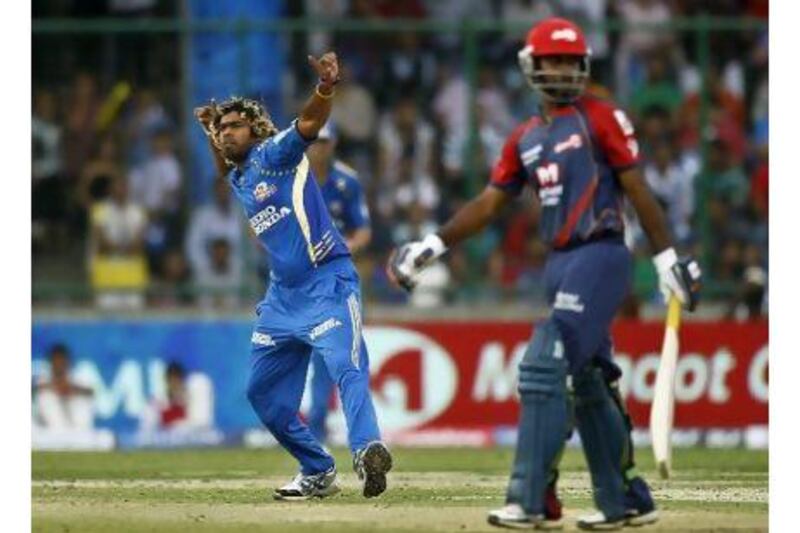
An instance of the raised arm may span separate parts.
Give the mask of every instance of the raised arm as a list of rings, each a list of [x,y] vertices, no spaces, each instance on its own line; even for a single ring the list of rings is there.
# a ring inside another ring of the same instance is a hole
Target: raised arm
[[[217,115],[218,111],[215,103],[212,99],[211,104],[195,108],[194,112],[195,116],[202,127],[208,138],[209,148],[212,154],[218,178],[224,176],[228,173],[229,167],[223,156],[215,138],[213,127],[213,122]]]
[[[332,108],[332,100],[335,93],[335,86],[339,79],[339,68],[336,54],[332,52],[327,52],[319,60],[309,55],[308,60],[318,76],[319,82],[299,113],[297,123],[297,128],[300,134],[306,139],[315,139],[320,129],[324,126],[328,119]]]

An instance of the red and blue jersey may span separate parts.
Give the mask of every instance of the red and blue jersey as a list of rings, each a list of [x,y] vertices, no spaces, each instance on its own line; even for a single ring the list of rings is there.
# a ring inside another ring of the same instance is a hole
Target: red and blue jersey
[[[624,112],[612,103],[587,94],[571,105],[555,108],[549,123],[539,116],[535,116],[517,127],[506,140],[499,160],[493,168],[490,184],[514,195],[518,195],[526,184],[532,186],[541,203],[541,215],[539,223],[539,238],[556,249],[577,245],[602,235],[622,234],[624,230],[623,215],[623,190],[618,178],[621,172],[638,164],[638,149],[633,127]]]
[[[241,169],[235,167],[228,175],[233,191],[246,213],[253,231],[268,253],[272,280],[292,284],[305,279],[314,272],[316,268],[337,258],[350,256],[348,248],[333,222],[304,152],[310,143],[302,137],[293,123],[290,127],[254,146],[250,151]]]

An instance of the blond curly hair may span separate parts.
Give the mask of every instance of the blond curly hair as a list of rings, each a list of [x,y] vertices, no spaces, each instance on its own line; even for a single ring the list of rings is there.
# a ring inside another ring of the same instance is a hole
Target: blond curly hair
[[[215,110],[213,122],[211,124],[211,133],[215,142],[218,143],[218,130],[220,121],[223,115],[233,112],[238,112],[248,121],[254,136],[260,140],[277,134],[279,130],[273,123],[269,114],[261,103],[255,100],[242,97],[234,96],[225,101],[218,104],[214,104]]]

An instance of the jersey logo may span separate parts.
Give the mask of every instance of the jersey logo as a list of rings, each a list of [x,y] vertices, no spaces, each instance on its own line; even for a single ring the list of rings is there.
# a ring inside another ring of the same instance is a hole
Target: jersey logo
[[[254,344],[266,346],[276,346],[275,342],[269,334],[265,334],[260,332],[254,331],[251,338],[251,342]]]
[[[284,206],[279,208],[272,205],[270,205],[249,219],[250,225],[257,236],[269,229],[274,225],[292,212],[290,208]]]
[[[258,183],[254,190],[254,195],[257,201],[262,202],[268,198],[277,191],[277,186],[267,183],[263,181]]]
[[[536,161],[539,157],[541,153],[543,145],[539,144],[530,149],[527,150],[521,154],[521,160],[526,167]]]
[[[570,311],[578,313],[582,313],[584,310],[584,305],[580,299],[580,295],[576,294],[562,292],[558,291],[556,295],[553,309],[560,310]]]
[[[540,166],[536,168],[536,176],[539,183],[538,195],[542,206],[554,206],[559,204],[563,191],[563,186],[560,182],[560,173],[558,163],[548,163],[550,164]]]
[[[578,134],[572,134],[567,140],[556,144],[554,148],[555,153],[559,153],[572,148],[578,148],[582,146],[582,137]]]
[[[320,336],[337,327],[342,326],[342,322],[335,318],[330,318],[313,328],[309,335],[310,340],[314,341]]]
[[[557,41],[558,40],[563,40],[571,42],[576,42],[578,37],[577,34],[573,29],[569,28],[564,28],[562,29],[554,30],[551,34],[551,40]]]

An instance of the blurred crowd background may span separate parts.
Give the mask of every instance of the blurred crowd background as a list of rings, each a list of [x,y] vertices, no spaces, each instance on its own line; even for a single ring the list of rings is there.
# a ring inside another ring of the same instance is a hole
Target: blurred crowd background
[[[629,112],[637,128],[646,180],[665,209],[680,248],[701,258],[708,278],[706,297],[731,317],[748,320],[766,314],[768,287],[768,45],[766,0],[409,0],[403,1],[335,0],[214,2],[141,0],[33,1],[32,234],[34,306],[97,306],[103,309],[249,309],[263,294],[268,262],[247,231],[245,219],[223,183],[215,182],[195,146],[201,133],[191,117],[191,107],[201,104],[193,90],[206,73],[198,71],[196,60],[211,45],[235,74],[217,99],[240,93],[264,100],[283,128],[313,86],[305,56],[335,49],[344,69],[333,112],[338,134],[336,156],[357,170],[366,195],[372,220],[372,241],[357,258],[367,304],[403,304],[408,297],[389,286],[382,266],[393,246],[431,231],[484,186],[506,136],[516,124],[536,112],[538,102],[519,71],[515,57],[527,29],[538,20],[555,14],[574,19],[587,29],[593,53],[591,92],[613,98]],[[547,250],[536,240],[537,209],[528,196],[483,234],[448,254],[410,304],[428,306],[543,300],[542,271]],[[633,216],[627,234],[636,262],[632,293],[624,312],[632,317],[659,297],[648,244]],[[287,21],[279,31],[234,29],[241,18]],[[217,30],[212,23],[193,36],[174,23],[205,18],[234,24]],[[274,89],[261,91],[258,80],[240,83],[252,71]],[[280,56],[268,70],[262,62]],[[380,30],[362,31],[371,23]]]

